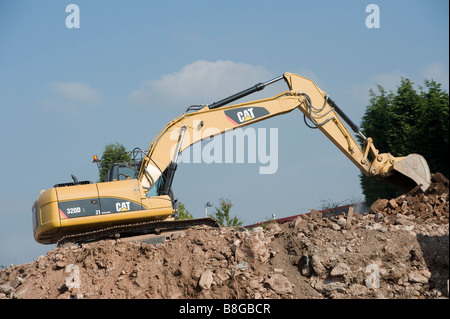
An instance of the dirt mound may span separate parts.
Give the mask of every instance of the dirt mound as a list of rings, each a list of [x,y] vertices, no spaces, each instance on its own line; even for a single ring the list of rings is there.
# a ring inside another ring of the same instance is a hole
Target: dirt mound
[[[282,224],[269,224],[249,230],[226,228],[195,227],[177,233],[172,240],[157,244],[135,243],[118,240],[107,240],[81,245],[68,244],[58,247],[31,263],[13,266],[0,271],[0,298],[200,298],[243,298],[291,299],[296,298],[448,298],[449,259],[448,196],[448,180],[435,173],[432,186],[427,193],[414,196],[406,194],[394,199],[377,201],[365,215],[343,214],[326,218],[316,215],[309,217],[304,215],[291,222]]]

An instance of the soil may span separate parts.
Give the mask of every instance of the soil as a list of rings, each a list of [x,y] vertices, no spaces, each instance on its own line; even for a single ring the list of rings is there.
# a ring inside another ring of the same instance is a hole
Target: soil
[[[191,299],[369,299],[449,299],[449,229],[448,180],[437,172],[433,177],[433,184],[426,194],[406,194],[394,199],[381,199],[375,202],[367,213],[361,214],[344,213],[325,217],[318,215],[303,215],[292,221],[281,224],[269,223],[252,229],[218,228],[198,226],[175,233],[171,240],[155,244],[125,241],[121,239],[106,240],[78,245],[68,244],[57,247],[30,264],[16,265],[0,270],[0,299],[7,299],[120,299],[124,298]]]

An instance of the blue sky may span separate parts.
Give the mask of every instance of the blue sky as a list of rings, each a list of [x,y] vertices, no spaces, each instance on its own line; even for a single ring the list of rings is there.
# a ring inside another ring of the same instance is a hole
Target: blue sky
[[[0,180],[0,266],[30,262],[54,247],[35,243],[32,236],[31,207],[42,189],[47,189],[58,183],[69,181],[72,173],[82,180],[98,180],[98,170],[91,160],[93,154],[101,154],[107,143],[121,142],[130,150],[137,146],[146,149],[160,129],[192,104],[211,103],[260,82],[264,82],[287,71],[311,78],[358,124],[368,103],[368,90],[379,84],[394,91],[403,75],[421,86],[424,78],[434,78],[448,91],[449,29],[449,10],[447,1],[215,1],[24,1],[0,0],[0,106],[1,110],[0,141],[2,174]],[[264,220],[274,214],[280,218],[320,208],[324,201],[362,200],[357,168],[319,132],[306,127],[298,111],[256,124],[255,128],[278,128],[278,171],[271,175],[258,175],[259,164],[180,164],[174,183],[175,194],[196,218],[204,216],[204,205],[208,200],[217,205],[221,197],[230,199],[234,205],[232,212],[249,224]],[[76,3],[80,10],[80,29],[66,28],[66,5]],[[366,5],[377,4],[380,10],[380,28],[366,28]],[[251,98],[266,97],[282,91],[286,88],[277,84]]]

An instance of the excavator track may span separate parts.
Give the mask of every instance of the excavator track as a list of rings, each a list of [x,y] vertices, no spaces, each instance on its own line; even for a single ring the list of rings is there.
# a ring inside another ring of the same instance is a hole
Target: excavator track
[[[199,219],[165,221],[150,221],[126,224],[127,225],[117,225],[95,230],[78,233],[74,234],[64,235],[57,239],[56,245],[59,246],[69,243],[82,243],[93,242],[105,239],[130,237],[145,234],[164,232],[183,229],[200,225],[204,225],[216,228],[221,227],[214,219],[208,218],[199,218]]]

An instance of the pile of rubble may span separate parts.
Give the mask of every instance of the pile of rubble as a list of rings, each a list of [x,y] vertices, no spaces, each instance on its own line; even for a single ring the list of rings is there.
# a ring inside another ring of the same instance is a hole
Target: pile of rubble
[[[430,192],[424,195],[405,195],[389,200],[378,200],[366,214],[343,214],[326,218],[317,214],[304,215],[291,222],[281,224],[271,223],[252,229],[196,227],[176,233],[172,240],[157,244],[108,240],[79,245],[69,244],[56,248],[33,262],[0,270],[0,298],[215,298],[230,299],[259,298],[282,299],[305,298],[359,298],[363,299],[384,298],[448,298],[449,261],[448,194],[448,181],[435,174]]]
[[[19,298],[227,298],[277,298],[293,291],[291,286],[285,287],[285,282],[277,280],[282,277],[270,264],[271,251],[269,246],[275,235],[260,228],[253,231],[240,231],[230,228],[216,229],[204,226],[198,226],[178,233],[172,240],[156,244],[150,244],[117,240],[107,240],[81,245],[68,244],[56,248],[32,263],[8,268],[0,272],[0,297]]]
[[[418,224],[411,220],[406,223],[401,222],[392,224],[377,220],[374,214],[355,215],[349,228],[345,216],[317,221],[298,218],[285,237],[285,244],[291,263],[304,278],[309,278],[309,283],[321,296],[314,295],[310,297],[341,298],[362,298],[366,299],[379,298],[399,299],[412,298],[433,298],[448,297],[448,280],[449,276],[448,259],[448,224],[436,223]]]
[[[429,222],[433,221],[438,222],[448,223],[449,215],[449,207],[448,203],[449,191],[449,182],[447,178],[440,173],[432,174],[432,183],[426,193],[414,196],[410,194],[405,194],[393,199],[379,199],[373,203],[370,209],[370,212],[376,214],[378,219],[384,219],[386,222],[393,221],[399,216],[399,214],[411,219],[415,219],[418,221]]]

